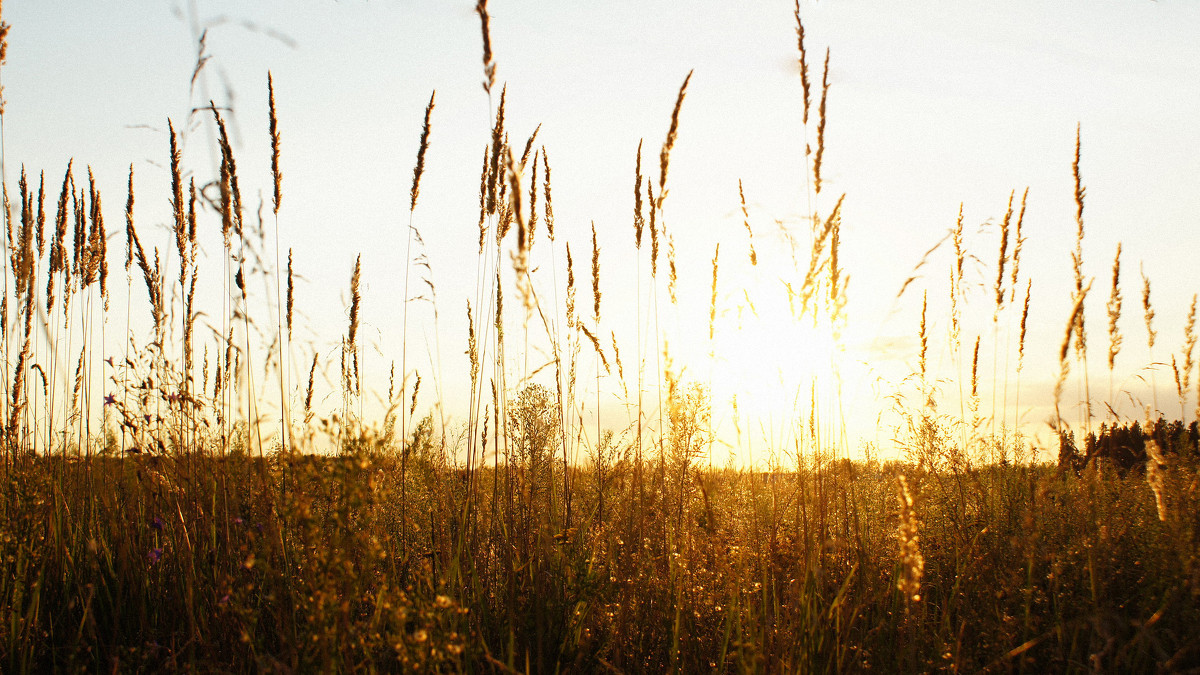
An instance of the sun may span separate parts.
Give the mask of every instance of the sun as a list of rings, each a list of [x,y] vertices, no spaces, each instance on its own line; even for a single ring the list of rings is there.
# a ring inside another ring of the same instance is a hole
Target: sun
[[[736,401],[740,426],[777,433],[786,426],[807,420],[814,405],[820,406],[834,387],[843,351],[834,323],[820,306],[822,300],[814,293],[808,311],[802,311],[800,300],[784,275],[757,266],[754,270],[730,279],[724,302],[714,322],[710,356],[713,366],[713,403]],[[812,305],[818,305],[814,319]]]

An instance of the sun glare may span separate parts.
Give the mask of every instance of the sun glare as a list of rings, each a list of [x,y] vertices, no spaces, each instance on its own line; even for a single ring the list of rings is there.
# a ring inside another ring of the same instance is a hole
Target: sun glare
[[[796,270],[785,262],[762,255],[756,264],[732,271],[718,300],[711,345],[713,406],[728,406],[730,415],[736,399],[737,424],[723,430],[723,437],[734,431],[739,438],[728,440],[735,447],[760,439],[784,440],[808,422],[814,392],[819,402],[835,383],[844,352],[827,304],[828,288],[821,285],[806,297],[800,293]]]

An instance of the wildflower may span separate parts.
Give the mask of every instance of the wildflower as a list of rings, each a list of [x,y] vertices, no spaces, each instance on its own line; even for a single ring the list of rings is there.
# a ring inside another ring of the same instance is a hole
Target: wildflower
[[[109,394],[104,397],[104,406],[114,405],[116,402],[115,395]]]
[[[226,606],[230,599],[230,595],[225,593],[218,601],[218,606]]]
[[[155,516],[152,520],[150,524],[153,529],[160,531],[164,529],[165,522],[159,517]]]
[[[108,357],[103,361],[110,367],[114,367],[114,362],[113,357]]]
[[[151,549],[148,553],[148,558],[150,563],[153,564],[157,563],[160,561],[164,551],[162,547]]]

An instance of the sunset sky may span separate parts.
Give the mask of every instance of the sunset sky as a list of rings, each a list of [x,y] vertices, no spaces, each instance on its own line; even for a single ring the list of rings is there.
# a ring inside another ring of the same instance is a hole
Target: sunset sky
[[[534,248],[535,276],[547,297],[565,284],[565,242],[571,243],[583,306],[590,309],[591,225],[601,246],[603,344],[618,340],[630,387],[639,333],[632,216],[635,151],[643,138],[644,173],[658,178],[658,158],[681,82],[693,70],[673,153],[664,218],[675,239],[682,296],[674,309],[661,282],[659,321],[676,368],[713,387],[714,423],[725,443],[751,449],[781,443],[789,411],[808,408],[809,376],[817,376],[829,413],[846,417],[849,450],[868,440],[890,448],[894,421],[877,417],[916,369],[921,293],[930,293],[930,366],[958,392],[950,347],[947,280],[954,253],[944,245],[916,270],[925,252],[943,239],[963,205],[974,282],[963,342],[983,341],[980,372],[1009,372],[1006,401],[1015,404],[1015,321],[1011,311],[993,327],[990,294],[998,247],[997,228],[1011,194],[1029,188],[1021,271],[1034,280],[1019,407],[1029,434],[1046,435],[1059,345],[1071,303],[1075,203],[1071,164],[1080,125],[1085,205],[1084,274],[1096,278],[1088,304],[1091,387],[1097,404],[1109,399],[1104,308],[1115,247],[1122,242],[1125,347],[1118,358],[1113,407],[1141,418],[1152,361],[1168,364],[1154,374],[1161,395],[1175,401],[1169,357],[1181,349],[1187,305],[1200,286],[1195,263],[1200,247],[1200,5],[1181,1],[875,3],[847,0],[801,3],[815,95],[826,48],[831,51],[822,192],[812,194],[803,149],[815,143],[816,111],[805,129],[792,2],[669,2],[542,3],[495,0],[489,5],[498,84],[491,101],[484,91],[479,20],[472,3],[342,0],[95,2],[9,0],[2,18],[12,26],[4,67],[4,156],[10,192],[22,165],[57,191],[68,160],[92,168],[103,193],[116,267],[127,173],[133,164],[143,240],[170,250],[166,120],[185,130],[184,163],[201,184],[214,178],[218,159],[208,113],[190,114],[210,100],[227,109],[250,213],[270,190],[266,81],[272,71],[283,142],[280,242],[295,251],[299,318],[294,359],[306,365],[314,348],[331,369],[345,321],[350,269],[362,254],[366,387],[385,393],[389,363],[398,360],[409,190],[425,105],[437,90],[426,169],[413,222],[425,242],[438,300],[438,347],[428,304],[411,305],[409,361],[427,379],[439,359],[447,412],[466,397],[466,301],[475,295],[479,170],[501,84],[507,84],[507,127],[518,150],[536,126],[551,163],[557,242],[552,259],[543,230]],[[780,233],[798,236],[800,265],[807,266],[809,210],[825,215],[844,192],[840,264],[851,277],[842,346],[784,318],[783,280],[796,272]],[[1140,304],[1139,264],[1151,281],[1160,343],[1148,354]],[[617,430],[628,423],[614,369],[602,383],[601,418]],[[711,261],[721,244],[715,341],[708,340]],[[761,265],[750,267],[738,191],[742,180]],[[595,394],[595,360],[586,349],[580,356],[581,386]],[[736,393],[742,411],[768,421],[733,426],[727,403]],[[207,214],[207,254],[219,259],[216,216]],[[220,293],[220,266],[201,264],[201,281]],[[533,371],[546,359],[534,341],[522,370]],[[117,303],[107,331],[124,332],[124,303]],[[642,351],[651,373],[661,346],[649,342]],[[1006,385],[987,383],[983,414]],[[192,81],[203,31],[207,62]],[[827,367],[831,351],[838,361],[839,386]],[[1158,401],[1165,414],[1178,416],[1178,404]]]

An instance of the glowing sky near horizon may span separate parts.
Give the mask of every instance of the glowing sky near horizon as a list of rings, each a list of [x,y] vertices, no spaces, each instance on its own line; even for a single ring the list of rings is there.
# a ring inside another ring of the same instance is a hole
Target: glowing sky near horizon
[[[802,213],[827,211],[844,192],[841,263],[851,278],[839,409],[856,438],[888,445],[892,434],[875,415],[915,365],[920,292],[930,291],[933,367],[944,376],[957,371],[946,343],[948,251],[937,251],[902,298],[896,295],[926,251],[943,237],[964,204],[978,314],[964,342],[983,336],[985,369],[1013,373],[1014,363],[992,359],[992,336],[1015,355],[1010,327],[992,332],[988,294],[996,258],[996,230],[1011,191],[1030,188],[1022,271],[1033,278],[1028,361],[1022,374],[1022,421],[1043,431],[1070,294],[1075,225],[1071,165],[1077,123],[1082,127],[1086,204],[1085,273],[1097,280],[1088,305],[1094,386],[1107,390],[1103,307],[1114,248],[1123,242],[1126,347],[1119,360],[1116,388],[1128,387],[1126,415],[1148,398],[1146,366],[1179,351],[1187,303],[1200,286],[1192,271],[1200,242],[1200,6],[1183,2],[803,2],[813,81],[827,46],[831,54],[824,188],[815,202],[807,188],[803,146],[816,140],[803,126],[792,3],[667,2],[545,3],[493,1],[490,7],[499,81],[508,84],[508,127],[517,146],[538,126],[553,169],[558,262],[534,254],[543,279],[565,283],[563,242],[570,242],[577,264],[588,258],[593,221],[602,247],[604,337],[614,331],[630,372],[637,341],[632,192],[635,151],[642,138],[648,175],[657,176],[657,160],[679,84],[694,69],[671,163],[666,218],[679,248],[681,303],[660,317],[677,361],[725,396],[756,372],[740,400],[774,421],[745,432],[776,439],[781,417],[797,406],[795,381],[776,391],[762,384],[780,370],[822,367],[803,363],[806,340],[772,314],[748,337],[736,332],[746,290],[764,298],[782,287],[775,267],[749,268],[737,186],[742,179],[757,243],[784,259],[777,222],[806,234]],[[426,243],[438,295],[440,354],[416,344],[408,357],[426,375],[439,358],[449,411],[465,392],[465,299],[474,297],[478,172],[493,113],[483,89],[479,24],[472,4],[309,0],[253,3],[202,0],[104,4],[65,0],[9,1],[3,17],[12,27],[4,69],[4,154],[10,189],[21,164],[56,186],[69,159],[93,168],[116,230],[128,166],[135,165],[142,228],[166,251],[168,200],[166,119],[186,129],[183,160],[200,182],[213,177],[216,158],[207,117],[189,115],[210,100],[229,108],[244,193],[267,195],[266,71],[274,75],[283,140],[282,242],[295,250],[301,347],[331,356],[345,322],[346,290],[355,255],[363,254],[366,363],[373,389],[385,391],[387,365],[397,358],[408,194],[424,106],[437,89],[431,144],[414,222]],[[1153,282],[1161,346],[1147,353],[1139,306],[1139,263]],[[707,343],[711,259],[719,242],[722,256],[720,350]],[[433,337],[432,317],[424,306],[413,312],[411,334]],[[614,396],[601,404],[618,429],[628,419]],[[205,29],[207,63],[193,83],[198,37]],[[732,438],[731,420],[714,412],[723,437]],[[583,283],[580,304],[590,307],[590,288]]]

